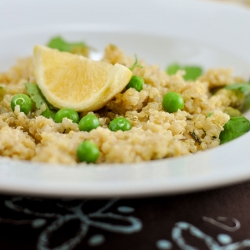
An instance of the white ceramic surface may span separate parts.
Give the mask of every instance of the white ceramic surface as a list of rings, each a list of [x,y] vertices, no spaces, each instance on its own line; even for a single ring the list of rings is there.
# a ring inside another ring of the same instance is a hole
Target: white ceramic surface
[[[109,43],[113,43],[123,48],[125,52],[131,55],[135,54],[149,62],[158,64],[164,69],[169,63],[178,62],[185,64],[195,64],[202,65],[205,69],[213,67],[233,67],[236,74],[243,75],[247,80],[250,75],[250,11],[241,7],[195,0],[128,0],[124,1],[110,0],[69,0],[44,0],[40,1],[26,0],[8,0],[0,2],[0,71],[5,70],[15,63],[16,58],[31,55],[33,47],[36,43],[45,44],[52,36],[61,35],[71,41],[83,40],[96,49],[92,55],[94,59],[100,57],[105,46]],[[211,188],[244,180],[250,178],[250,132],[234,141],[214,149],[188,156],[136,164],[122,164],[104,165],[92,167],[49,166],[44,164],[16,161],[0,157],[0,192],[16,194],[37,195],[68,197],[95,197],[149,195],[181,193],[196,190]]]

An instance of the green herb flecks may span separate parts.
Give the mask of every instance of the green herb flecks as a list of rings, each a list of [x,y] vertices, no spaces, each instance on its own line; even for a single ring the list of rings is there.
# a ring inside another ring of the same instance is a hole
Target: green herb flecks
[[[86,56],[88,56],[89,48],[84,42],[73,43],[69,43],[59,36],[51,39],[47,45],[49,47],[53,49],[57,49],[60,51],[69,52],[75,54],[80,54]]]
[[[132,72],[136,67],[139,68],[143,68],[143,66],[139,64],[138,63],[138,59],[137,55],[134,55],[135,59],[135,60],[134,64],[129,68]]]
[[[244,101],[242,107],[240,107],[240,111],[244,113],[245,111],[249,110],[250,106],[250,82],[245,82],[247,83],[236,83],[229,85],[226,86],[225,89],[233,91],[235,91],[235,92],[236,95],[241,96],[243,94],[244,94],[243,99],[244,97]]]
[[[191,136],[195,141],[196,142],[200,145],[202,143],[200,139],[196,134],[194,131],[193,132],[189,132],[189,133]]]
[[[29,83],[25,83],[27,93],[31,98],[33,102],[34,102],[37,109],[41,109],[42,105],[45,105],[46,107],[45,111],[42,112],[41,115],[49,119],[50,118],[54,119],[55,115],[55,112],[53,111],[54,107],[48,102],[41,92],[37,84]]]
[[[186,80],[195,80],[200,76],[202,75],[203,71],[203,69],[201,67],[197,66],[181,66],[178,64],[174,63],[174,64],[169,65],[166,71],[169,75],[172,75],[176,74],[178,70],[183,70],[187,73],[182,77]]]
[[[177,73],[177,71],[182,69],[179,64],[170,64],[172,65],[168,66],[167,70],[166,70],[168,74],[169,75],[173,75]]]
[[[248,94],[250,93],[250,83],[234,83],[236,84],[227,85],[225,88],[229,90],[239,91],[247,95]]]

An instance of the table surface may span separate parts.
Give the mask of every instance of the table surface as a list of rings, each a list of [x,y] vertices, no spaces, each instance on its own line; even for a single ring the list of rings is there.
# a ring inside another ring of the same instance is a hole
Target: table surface
[[[151,198],[123,199],[116,198],[108,200],[74,200],[46,199],[31,197],[0,196],[0,250],[10,249],[67,250],[75,249],[118,250],[151,250],[178,249],[191,250],[196,249],[227,250],[250,249],[250,181],[240,184],[218,189],[182,195],[166,196]],[[250,0],[213,0],[233,4],[240,4],[250,7]]]

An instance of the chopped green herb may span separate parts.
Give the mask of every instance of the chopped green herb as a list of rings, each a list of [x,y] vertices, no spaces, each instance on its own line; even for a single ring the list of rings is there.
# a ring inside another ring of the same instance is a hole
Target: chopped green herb
[[[54,120],[56,112],[53,111],[48,108],[48,106],[46,106],[46,110],[41,113],[41,115],[48,119],[51,118]]]
[[[37,84],[27,83],[26,84],[25,82],[26,90],[28,94],[31,98],[32,100],[35,104],[37,109],[41,109],[42,105],[45,104],[47,109],[40,114],[47,118],[51,118],[54,119],[55,113],[55,112],[50,109],[54,109],[54,108],[46,99],[41,92]]]
[[[236,95],[243,95],[244,101],[243,105],[241,105],[240,110],[240,111],[244,113],[245,111],[249,110],[250,106],[250,82],[245,82],[247,83],[237,83],[229,85],[228,85],[224,88],[230,90],[235,91]]]
[[[194,140],[200,145],[202,143],[200,139],[195,133],[194,130],[193,132],[189,132],[189,133]]]
[[[200,76],[202,75],[203,71],[201,67],[195,66],[181,66],[178,64],[175,63],[168,66],[167,70],[166,70],[169,75],[173,75],[176,74],[178,70],[183,70],[187,73],[182,77],[186,80],[195,80]]]
[[[180,65],[176,64],[173,64],[169,66],[168,65],[167,72],[169,75],[173,75],[177,73],[178,70],[182,70],[181,69]]]
[[[245,94],[246,94],[250,93],[250,83],[234,83],[236,84],[227,85],[225,88],[229,90],[239,91]]]
[[[206,117],[207,117],[207,118],[212,116],[213,114],[213,112],[209,112],[211,113],[208,113]]]
[[[129,68],[132,72],[136,67],[139,68],[143,68],[143,66],[139,64],[138,65],[138,60],[137,55],[134,55],[135,59],[135,61],[133,65],[131,65],[133,66]]]
[[[185,66],[184,69],[186,72],[185,76],[184,74],[184,79],[187,80],[195,80],[200,76],[201,76],[203,72],[202,68],[195,66]]]
[[[59,36],[51,39],[47,45],[49,47],[53,49],[58,49],[59,51],[63,51],[72,53],[79,54],[87,55],[88,53],[88,47],[84,42],[72,43],[67,42]]]
[[[219,139],[220,137],[220,144],[223,144],[232,140],[244,134],[250,130],[250,122],[245,117],[241,116],[236,116],[238,117],[231,117],[229,121],[224,125],[224,129],[220,134]]]

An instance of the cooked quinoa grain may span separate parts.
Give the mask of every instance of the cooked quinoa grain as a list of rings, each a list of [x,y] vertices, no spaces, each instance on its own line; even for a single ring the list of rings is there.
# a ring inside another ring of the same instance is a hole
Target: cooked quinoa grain
[[[14,94],[27,94],[24,83],[35,83],[36,81],[33,71],[33,61],[31,57],[19,61],[16,65],[8,71],[0,74],[0,155],[17,159],[52,163],[73,164],[79,163],[76,152],[79,144],[86,140],[93,142],[98,147],[100,154],[96,163],[118,163],[147,161],[184,155],[215,147],[221,143],[219,137],[224,125],[229,121],[230,117],[224,111],[227,107],[240,108],[244,102],[241,95],[221,87],[235,83],[235,79],[232,75],[232,69],[211,69],[195,81],[185,81],[182,76],[186,73],[180,70],[174,75],[169,75],[155,65],[149,65],[144,62],[139,62],[144,68],[133,68],[133,74],[144,79],[143,89],[139,91],[133,88],[128,88],[119,93],[101,109],[93,112],[79,113],[80,119],[87,114],[95,114],[101,125],[90,131],[80,131],[77,124],[66,118],[60,123],[55,123],[52,118],[48,119],[40,115],[47,107],[43,107],[39,110],[32,109],[27,115],[20,111],[20,107],[16,106],[14,112],[11,108],[10,104]],[[105,50],[104,61],[114,64],[119,63],[129,67],[133,64],[134,59],[125,55],[122,50],[114,45],[108,45]],[[171,113],[166,112],[162,105],[163,96],[169,92],[177,92],[184,100],[184,109]],[[111,131],[109,127],[110,121],[122,116],[128,120],[132,128],[127,131]],[[216,88],[220,90],[213,93]]]

